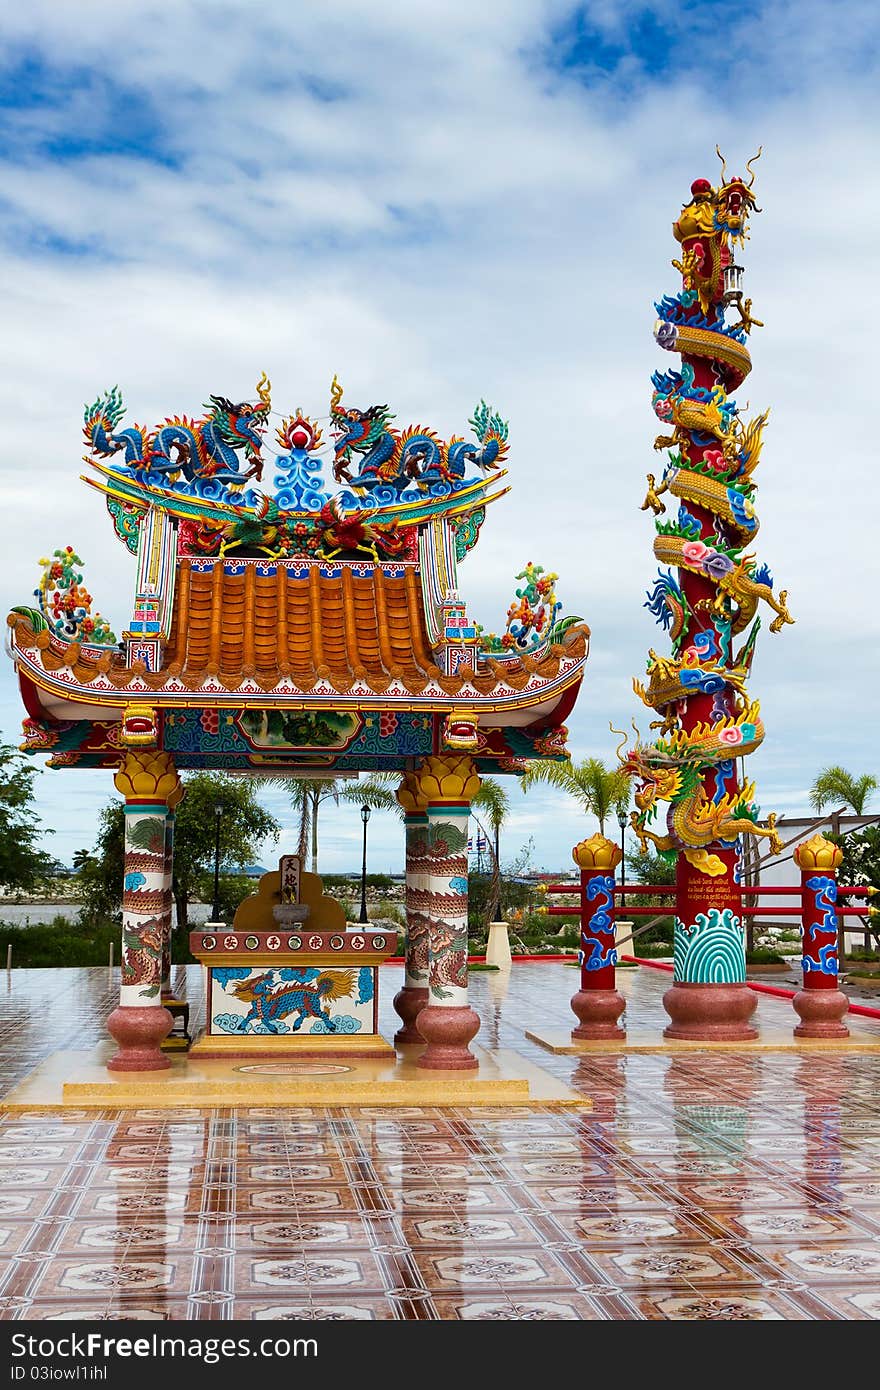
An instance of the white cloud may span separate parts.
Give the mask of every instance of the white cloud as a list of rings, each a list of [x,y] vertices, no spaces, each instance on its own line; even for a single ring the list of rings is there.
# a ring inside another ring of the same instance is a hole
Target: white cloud
[[[399,419],[459,432],[481,394],[511,418],[511,494],[496,506],[461,574],[476,617],[490,627],[502,623],[515,573],[528,558],[560,571],[560,597],[593,628],[593,654],[571,729],[574,754],[612,754],[608,721],[647,720],[629,685],[662,637],[641,605],[654,572],[651,522],[638,510],[655,432],[648,375],[666,362],[651,340],[652,300],[675,287],[670,226],[694,176],[714,173],[716,139],[738,166],[764,141],[757,186],[762,212],[745,253],[749,292],[767,326],[753,335],[754,372],[739,399],[773,407],[760,473],[758,554],[769,561],[799,623],[778,637],[762,632],[751,689],[761,697],[769,737],[752,762],[764,805],[799,810],[816,769],[832,761],[876,772],[877,665],[873,320],[876,98],[864,6],[772,5],[726,22],[724,59],[706,81],[674,65],[655,81],[636,52],[618,73],[588,76],[543,65],[549,32],[571,17],[572,6],[508,1],[480,9],[460,2],[370,7],[335,0],[309,12],[283,5],[92,3],[86,8],[37,0],[0,16],[7,62],[27,52],[51,71],[58,102],[23,107],[0,165],[0,276],[9,348],[0,384],[0,470],[7,513],[2,601],[27,601],[40,553],[70,541],[86,561],[86,582],[117,630],[124,625],[133,569],[95,495],[78,482],[82,403],[118,380],[133,420],[151,423],[177,410],[195,411],[211,390],[244,395],[266,366],[277,407],[326,415],[329,380],[337,370],[353,404],[389,400]],[[89,838],[110,779],[99,773],[57,773],[42,778],[41,807],[62,858]],[[547,864],[565,864],[583,822],[560,801],[542,801],[515,813]],[[131,153],[107,138],[124,99],[137,104],[150,135]],[[642,6],[591,6],[590,17],[610,42],[623,42]],[[326,812],[328,869],[353,866],[345,810]],[[2,671],[1,727],[14,738],[20,711],[8,663]],[[370,829],[379,854],[402,856],[398,823],[378,816]],[[672,3],[651,8],[670,25],[679,23]],[[59,139],[88,141],[78,158]],[[165,162],[149,159],[150,138]]]

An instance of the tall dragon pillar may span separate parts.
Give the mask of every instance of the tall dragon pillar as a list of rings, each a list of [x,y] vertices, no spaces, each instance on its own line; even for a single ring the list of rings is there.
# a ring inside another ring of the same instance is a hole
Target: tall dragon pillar
[[[738,1040],[757,1036],[750,1021],[756,1002],[746,983],[742,898],[738,890],[741,835],[765,836],[778,849],[774,815],[760,826],[753,785],[738,775],[737,762],[757,749],[765,736],[758,703],[746,691],[760,620],[757,610],[763,600],[773,609],[772,632],[791,622],[784,591],[776,596],[768,568],[756,562],[752,546],[758,530],[754,480],[767,413],[745,424],[732,397],[750,370],[749,334],[759,323],[742,291],[742,271],[733,254],[746,241],[749,214],[756,209],[750,160],[747,179],[726,176],[724,162],[718,188],[699,178],[672,229],[682,253],[672,264],[682,275],[682,291],[659,302],[655,336],[658,346],[681,357],[681,368],[653,374],[653,408],[669,432],[654,441],[667,457],[659,483],[651,473],[643,509],[655,513],[654,554],[664,567],[648,595],[647,606],[672,639],[671,657],[649,651],[646,682],[634,681],[635,691],[656,715],[654,742],[638,741],[623,763],[636,782],[633,827],[645,850],[650,842],[676,866],[675,979],[663,1002],[670,1019],[666,1037],[702,1040]],[[665,833],[653,828],[660,802],[668,802]],[[669,512],[663,497],[678,503]]]

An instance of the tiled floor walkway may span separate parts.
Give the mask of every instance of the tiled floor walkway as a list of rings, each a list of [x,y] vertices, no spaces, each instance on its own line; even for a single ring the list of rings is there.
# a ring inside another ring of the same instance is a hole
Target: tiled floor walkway
[[[593,1112],[432,1109],[142,1111],[15,1114],[0,1122],[0,1318],[243,1318],[856,1319],[880,1316],[880,1055],[747,1053],[554,1057],[524,1040],[523,1029],[549,1023],[565,1026],[576,973],[563,965],[516,965],[509,983],[489,974],[471,977],[485,1045],[514,1047],[594,1099]],[[0,985],[0,1082],[5,1090],[50,1050],[98,1041],[118,990],[103,971],[16,972]],[[644,969],[628,978],[631,1016],[660,1022],[666,977]],[[792,1023],[788,1004],[762,997],[760,1013],[781,1030]],[[400,971],[383,969],[385,1035],[395,1027],[390,1005]],[[198,971],[189,971],[190,996],[198,993]]]

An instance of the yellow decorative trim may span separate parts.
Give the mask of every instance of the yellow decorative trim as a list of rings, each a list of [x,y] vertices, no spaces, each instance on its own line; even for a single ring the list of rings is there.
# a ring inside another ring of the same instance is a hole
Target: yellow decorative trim
[[[163,801],[167,805],[177,805],[181,798],[182,788],[176,767],[170,754],[158,751],[138,751],[130,750],[125,755],[114,777],[114,784],[118,792],[128,800],[136,801],[140,798]]]
[[[406,814],[420,814],[424,812],[427,806],[427,801],[422,792],[417,773],[407,772],[402,777],[400,785],[396,793],[396,799]]]
[[[469,756],[451,755],[429,757],[424,760],[416,773],[411,774],[418,782],[420,797],[429,805],[445,802],[471,802],[479,790],[481,781]]]
[[[726,872],[726,866],[719,856],[710,853],[704,848],[697,848],[685,847],[682,852],[687,862],[701,873],[711,877],[723,876]]]
[[[842,849],[819,833],[796,847],[793,856],[795,863],[801,871],[822,870],[829,872],[835,872],[842,862],[843,854]]]
[[[609,873],[613,872],[622,860],[622,852],[619,846],[598,833],[576,845],[572,851],[573,860],[582,870],[602,870]]]
[[[379,1034],[347,1034],[336,1037],[327,1034],[287,1035],[226,1035],[203,1033],[189,1049],[190,1055],[206,1057],[229,1055],[243,1059],[301,1056],[304,1061],[329,1054],[344,1058],[347,1054],[391,1059],[395,1057],[395,1048]]]

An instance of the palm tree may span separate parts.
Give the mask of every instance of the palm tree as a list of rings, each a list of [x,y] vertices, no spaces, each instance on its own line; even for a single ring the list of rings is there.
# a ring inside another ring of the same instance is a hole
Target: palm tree
[[[331,799],[337,806],[340,801],[356,801],[365,799],[361,796],[358,782],[339,778],[311,779],[285,778],[280,780],[288,794],[292,806],[299,814],[298,855],[304,861],[311,843],[311,872],[317,874],[318,848],[318,822],[320,806]]]
[[[599,758],[587,758],[580,762],[532,761],[520,781],[524,792],[540,781],[561,789],[573,798],[585,812],[596,817],[599,823],[600,833],[604,835],[605,822],[611,813],[625,813],[630,799],[630,779],[618,769],[609,769]]]
[[[483,829],[492,852],[492,874],[487,903],[487,922],[492,923],[497,917],[501,888],[500,853],[500,831],[510,811],[510,805],[508,793],[502,784],[494,778],[483,777],[480,789],[472,803],[472,808],[480,808],[491,832],[491,838],[481,818],[475,815],[478,825]]]
[[[865,805],[871,795],[878,787],[878,779],[868,773],[856,778],[841,766],[831,766],[821,771],[814,782],[810,792],[810,803],[815,811],[822,812],[829,803],[842,803],[851,808],[854,814],[860,816],[865,814]]]

